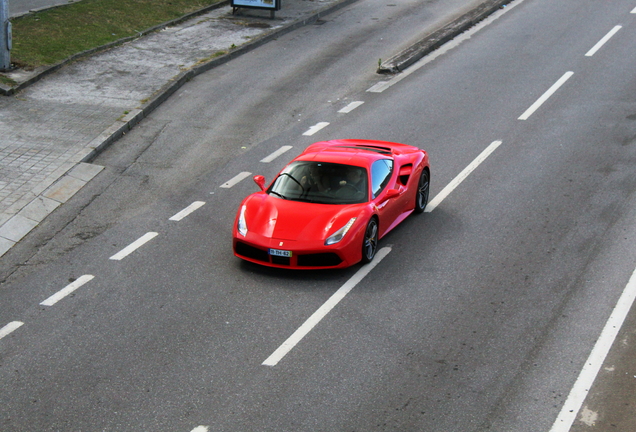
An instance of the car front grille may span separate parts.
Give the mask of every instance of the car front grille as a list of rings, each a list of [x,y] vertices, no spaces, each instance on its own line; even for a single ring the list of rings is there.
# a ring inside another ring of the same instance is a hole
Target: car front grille
[[[270,256],[267,251],[257,248],[245,243],[238,241],[235,247],[236,254],[250,259],[282,266],[290,266],[307,267],[334,267],[342,264],[342,259],[335,253],[297,254],[293,263],[292,258],[273,255]]]
[[[335,266],[339,265],[342,261],[338,255],[334,253],[318,253],[312,254],[298,255],[297,260],[298,266],[317,267],[326,267]]]
[[[289,266],[291,264],[291,260],[289,257],[285,257],[273,255],[270,255],[272,264],[283,265]]]
[[[236,244],[235,248],[235,252],[239,255],[252,259],[267,262],[269,262],[269,254],[265,251],[239,241]]]

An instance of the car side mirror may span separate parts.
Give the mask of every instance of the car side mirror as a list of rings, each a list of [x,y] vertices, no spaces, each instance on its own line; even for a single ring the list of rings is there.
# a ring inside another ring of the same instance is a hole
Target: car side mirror
[[[257,175],[253,177],[254,182],[259,186],[261,190],[265,190],[265,180],[264,176],[260,175]]]

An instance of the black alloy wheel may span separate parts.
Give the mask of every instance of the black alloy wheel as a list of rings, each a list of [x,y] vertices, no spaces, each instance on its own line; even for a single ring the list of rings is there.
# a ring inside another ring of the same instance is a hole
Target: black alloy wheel
[[[424,169],[421,174],[418,185],[417,193],[416,198],[415,212],[420,213],[424,212],[429,198],[429,175],[428,170]]]
[[[368,223],[365,233],[363,241],[362,250],[362,262],[366,264],[372,261],[377,251],[378,243],[378,223],[375,218],[371,218]]]

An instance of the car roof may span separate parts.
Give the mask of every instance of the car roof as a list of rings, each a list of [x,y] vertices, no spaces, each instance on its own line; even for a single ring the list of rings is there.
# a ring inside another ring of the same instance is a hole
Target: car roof
[[[308,147],[296,160],[309,161],[317,161],[329,163],[342,163],[352,165],[369,167],[374,161],[381,159],[392,159],[395,154],[409,153],[420,150],[415,147],[403,144],[382,141],[368,140],[337,140],[318,142]]]

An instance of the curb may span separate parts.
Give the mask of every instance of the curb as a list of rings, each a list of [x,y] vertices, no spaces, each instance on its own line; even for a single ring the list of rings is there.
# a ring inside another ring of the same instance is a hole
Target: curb
[[[402,51],[381,64],[376,73],[385,74],[394,74],[402,71],[416,62],[431,52],[435,50],[481,21],[499,9],[503,8],[514,0],[487,0],[474,9],[468,12],[436,31],[426,36],[420,41]]]

